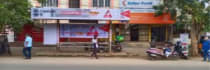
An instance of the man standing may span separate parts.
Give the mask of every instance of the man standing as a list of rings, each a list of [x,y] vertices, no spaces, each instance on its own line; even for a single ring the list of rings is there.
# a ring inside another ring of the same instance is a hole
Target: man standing
[[[202,44],[202,48],[203,56],[204,59],[202,60],[206,61],[208,57],[208,59],[209,63],[210,61],[210,55],[208,54],[210,49],[210,41],[209,41],[207,36],[206,35]]]
[[[32,37],[28,34],[27,33],[24,43],[23,54],[25,57],[25,59],[31,59],[31,55],[32,43]]]

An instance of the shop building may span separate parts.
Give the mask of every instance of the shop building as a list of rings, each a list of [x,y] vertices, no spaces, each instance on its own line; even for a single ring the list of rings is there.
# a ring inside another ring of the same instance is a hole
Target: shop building
[[[161,42],[168,41],[169,39],[170,33],[173,27],[172,28],[172,24],[175,22],[172,20],[171,21],[170,15],[166,13],[161,16],[159,16],[155,17],[155,9],[154,11],[153,6],[161,4],[163,0],[120,0],[120,8],[123,9],[127,9],[131,11],[130,17],[131,16],[129,24],[129,31],[127,35],[127,41],[135,41],[146,42],[150,42],[150,41],[155,39],[157,41]]]
[[[125,36],[125,41],[149,42],[153,39],[155,39],[158,41],[167,41],[169,40],[170,32],[172,27],[171,26],[174,22],[174,21],[170,19],[170,15],[169,14],[165,14],[161,16],[155,17],[153,6],[162,3],[163,0],[47,0],[47,2],[42,4],[39,3],[35,0],[31,0],[32,4],[33,4],[34,8],[44,8],[45,12],[54,12],[63,11],[61,15],[59,16],[64,17],[67,15],[68,19],[64,18],[65,19],[46,19],[47,17],[40,19],[42,20],[38,19],[34,21],[42,23],[44,24],[27,25],[24,27],[24,31],[17,36],[17,37],[19,41],[23,41],[24,39],[24,35],[27,33],[32,33],[34,39],[35,38],[35,42],[41,42],[44,44],[50,44],[54,45],[58,43],[59,42],[87,42],[91,40],[92,39],[88,36],[84,37],[82,32],[75,32],[76,34],[81,35],[80,37],[76,36],[66,35],[64,33],[72,32],[71,29],[66,31],[65,30],[66,28],[71,27],[77,26],[81,28],[86,27],[88,27],[83,29],[85,30],[90,29],[92,25],[97,25],[93,27],[99,27],[95,29],[101,29],[99,28],[102,26],[106,27],[105,29],[104,27],[105,32],[101,32],[105,36],[101,36],[101,39],[104,40],[109,41],[109,37],[110,38],[112,38],[112,41],[115,40],[115,37],[117,33],[118,33]],[[89,12],[89,15],[95,15],[101,13],[99,12],[103,12],[102,16],[98,16],[103,18],[99,19],[87,18],[81,16],[77,16],[83,13],[82,16],[86,16],[84,10],[88,11],[88,10],[93,12]],[[121,15],[125,18],[130,18],[130,20],[123,20],[118,18],[114,19],[110,19],[109,17],[118,17],[123,18],[119,15]],[[118,9],[118,16],[114,15],[114,11],[116,14],[116,9]],[[57,9],[59,10],[52,11],[48,10],[51,8]],[[97,34],[97,30],[93,30],[92,32]],[[113,23],[112,24],[110,29],[109,23]],[[108,27],[109,31],[105,33],[107,30]],[[47,14],[45,13],[46,15],[50,15],[49,13]],[[110,35],[108,34],[112,34],[112,36],[110,37]],[[111,10],[107,12],[107,10]],[[67,12],[70,11],[72,12]],[[111,33],[110,32],[111,29]]]

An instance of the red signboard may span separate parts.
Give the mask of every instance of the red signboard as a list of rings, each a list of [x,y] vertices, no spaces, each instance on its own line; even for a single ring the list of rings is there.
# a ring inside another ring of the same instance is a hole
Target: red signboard
[[[133,24],[171,24],[175,23],[175,20],[172,20],[169,14],[164,14],[161,16],[159,16],[155,17],[155,13],[132,13],[129,15],[131,15],[130,19],[130,23]]]

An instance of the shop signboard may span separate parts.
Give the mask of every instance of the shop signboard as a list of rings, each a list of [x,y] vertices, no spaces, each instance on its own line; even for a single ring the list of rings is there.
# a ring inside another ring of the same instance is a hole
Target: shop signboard
[[[119,2],[120,6],[120,8],[123,9],[127,9],[131,11],[132,12],[136,13],[140,13],[145,12],[146,13],[150,12],[154,12],[153,6],[160,4],[161,0],[120,0],[120,4]]]
[[[210,36],[210,32],[206,32],[206,36],[210,37],[208,36]]]
[[[80,20],[129,20],[130,16],[128,15],[130,15],[130,11],[129,10],[117,9],[88,9],[66,8],[31,8],[31,19],[63,19]]]
[[[66,24],[61,24],[60,27],[60,37],[63,38],[93,38],[93,37],[96,33],[98,36],[98,38],[108,38],[109,26],[108,24],[96,24],[98,25],[94,24],[85,25],[83,24],[70,24],[72,25]]]

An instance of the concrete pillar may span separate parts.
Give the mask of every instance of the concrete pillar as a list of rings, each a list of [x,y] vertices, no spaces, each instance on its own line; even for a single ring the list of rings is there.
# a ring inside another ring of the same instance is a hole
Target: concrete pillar
[[[130,41],[130,26],[128,22],[126,25],[125,23],[125,41]]]

